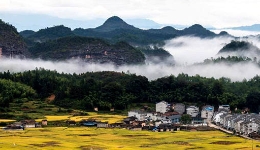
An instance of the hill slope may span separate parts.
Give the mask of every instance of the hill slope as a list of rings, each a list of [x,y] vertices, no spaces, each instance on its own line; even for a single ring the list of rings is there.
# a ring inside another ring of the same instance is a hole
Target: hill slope
[[[0,56],[13,57],[24,57],[29,56],[29,54],[25,43],[22,37],[20,36],[15,27],[4,22],[0,19]]]
[[[231,41],[231,42],[227,44],[220,50],[218,54],[220,55],[224,54],[224,55],[241,56],[250,57],[248,58],[260,57],[260,50],[259,48],[255,46],[251,43],[244,41]]]
[[[30,52],[32,53],[35,58],[39,57],[43,59],[52,60],[62,60],[74,58],[78,58],[82,59],[87,62],[106,63],[114,63],[118,65],[125,64],[133,64],[144,63],[145,58],[143,54],[138,50],[134,48],[128,44],[124,42],[117,43],[113,45],[107,43],[101,39],[73,36],[71,37],[66,37],[55,40],[50,41],[43,43],[37,43],[34,47],[30,48]]]

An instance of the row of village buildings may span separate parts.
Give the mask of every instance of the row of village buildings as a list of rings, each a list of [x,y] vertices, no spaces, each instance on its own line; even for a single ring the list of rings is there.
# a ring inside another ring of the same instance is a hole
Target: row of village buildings
[[[133,110],[128,112],[128,117],[135,117],[138,121],[153,122],[155,127],[164,127],[170,124],[181,124],[181,117],[183,114],[187,114],[191,116],[191,121],[190,125],[195,126],[206,126],[210,123],[214,123],[216,125],[220,128],[224,128],[236,134],[249,135],[253,133],[260,133],[260,114],[236,113],[231,113],[229,105],[220,105],[218,110],[214,111],[214,107],[209,105],[204,106],[200,109],[196,106],[186,106],[182,103],[170,104],[164,101],[160,101],[162,102],[156,103],[156,112],[148,112],[140,110]]]
[[[164,101],[160,101],[162,102],[156,103],[156,111],[154,112],[149,112],[142,110],[132,110],[128,112],[128,117],[135,117],[140,121],[147,121],[154,122],[156,127],[157,126],[161,125],[159,124],[171,123],[176,124],[180,124],[181,122],[181,118],[183,114],[187,114],[191,116],[191,124],[204,125],[206,125],[212,118],[214,114],[214,107],[209,105],[204,106],[200,111],[199,107],[193,105],[191,106],[186,107],[183,103],[170,104]],[[227,109],[229,109],[229,105],[224,105],[221,107],[227,106]]]

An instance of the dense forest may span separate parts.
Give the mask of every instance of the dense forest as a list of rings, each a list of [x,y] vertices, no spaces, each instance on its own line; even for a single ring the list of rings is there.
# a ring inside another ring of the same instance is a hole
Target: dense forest
[[[35,70],[27,71],[20,73],[10,73],[9,71],[0,73],[0,87],[1,91],[0,96],[0,107],[8,107],[9,103],[23,98],[44,100],[51,95],[55,95],[55,99],[52,103],[61,107],[88,110],[93,110],[93,107],[99,107],[100,110],[108,110],[111,108],[115,108],[118,110],[123,110],[129,108],[130,105],[134,103],[155,103],[163,100],[172,103],[181,102],[187,104],[194,104],[198,106],[202,106],[206,104],[210,104],[217,107],[220,104],[229,104],[232,110],[239,111],[247,107],[253,112],[258,112],[260,100],[260,77],[256,76],[249,80],[245,80],[241,82],[231,82],[231,80],[227,78],[213,79],[215,78],[207,78],[199,76],[189,76],[186,74],[180,74],[177,76],[170,76],[157,79],[158,80],[149,81],[146,77],[133,74],[106,71],[102,72],[89,72],[81,74],[66,74],[48,70],[35,68]]]

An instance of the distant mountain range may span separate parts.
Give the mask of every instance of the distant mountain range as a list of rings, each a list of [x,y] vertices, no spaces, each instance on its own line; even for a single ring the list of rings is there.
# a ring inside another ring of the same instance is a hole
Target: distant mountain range
[[[122,41],[128,42],[130,44],[134,46],[146,45],[151,44],[163,44],[164,41],[173,38],[186,35],[195,36],[203,38],[210,38],[218,36],[224,36],[229,34],[223,31],[220,35],[210,31],[198,24],[196,24],[182,30],[178,30],[170,26],[164,27],[160,29],[150,29],[146,30],[140,29],[128,24],[120,18],[116,16],[113,16],[105,21],[102,25],[95,28],[87,28],[89,29],[77,28],[73,30],[69,28],[62,25],[58,26],[50,27],[40,30],[36,32],[28,30],[20,32],[23,37],[35,42],[43,42],[47,40],[51,40],[71,35],[100,38],[108,40],[110,42],[114,43]]]
[[[2,42],[0,39],[0,45],[8,45],[8,41],[12,41],[12,45],[20,45],[13,47],[2,46],[4,56],[10,55],[10,52],[15,53],[21,53],[21,55],[30,56],[30,55],[35,58],[39,57],[43,59],[57,60],[61,60],[73,58],[79,58],[83,59],[87,62],[97,62],[101,63],[112,62],[118,65],[125,64],[136,64],[144,63],[145,59],[150,60],[150,57],[158,57],[162,60],[172,56],[167,52],[161,48],[151,49],[149,45],[163,46],[165,42],[163,41],[182,36],[194,36],[202,38],[212,38],[220,36],[231,36],[226,32],[221,32],[220,35],[210,31],[198,24],[193,25],[182,30],[178,30],[170,26],[167,26],[160,29],[149,29],[147,30],[141,29],[127,23],[117,16],[114,16],[109,18],[101,25],[95,28],[89,28],[85,29],[81,28],[72,29],[63,25],[48,27],[40,30],[36,32],[31,30],[25,30],[19,33],[16,30],[13,26],[3,22],[3,26],[10,26],[13,31],[4,30],[6,39],[1,34]],[[11,40],[18,36],[20,40]],[[21,47],[23,44],[23,51],[16,47]],[[10,37],[14,33],[18,35]],[[28,49],[30,53],[27,55]]]
[[[253,24],[255,25],[247,26],[241,26],[237,27],[223,28],[226,29],[241,30],[246,31],[260,31],[260,24]]]

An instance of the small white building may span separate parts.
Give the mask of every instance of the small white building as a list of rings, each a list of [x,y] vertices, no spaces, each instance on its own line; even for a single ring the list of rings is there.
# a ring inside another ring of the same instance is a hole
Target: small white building
[[[160,101],[162,102],[156,103],[156,112],[164,113],[168,111],[168,103],[164,101]]]
[[[204,123],[210,121],[211,121],[212,118],[214,114],[214,107],[209,105],[207,105],[203,107],[201,113],[201,118],[205,119],[204,120]]]
[[[128,112],[128,117],[136,117],[138,121],[144,121],[146,118],[146,113],[142,111],[138,110],[133,110]]]
[[[228,105],[219,105],[218,111],[224,111],[229,112],[230,110],[230,106]]]
[[[186,109],[186,113],[192,117],[197,117],[197,116],[199,113],[199,108],[196,106],[190,106]]]

